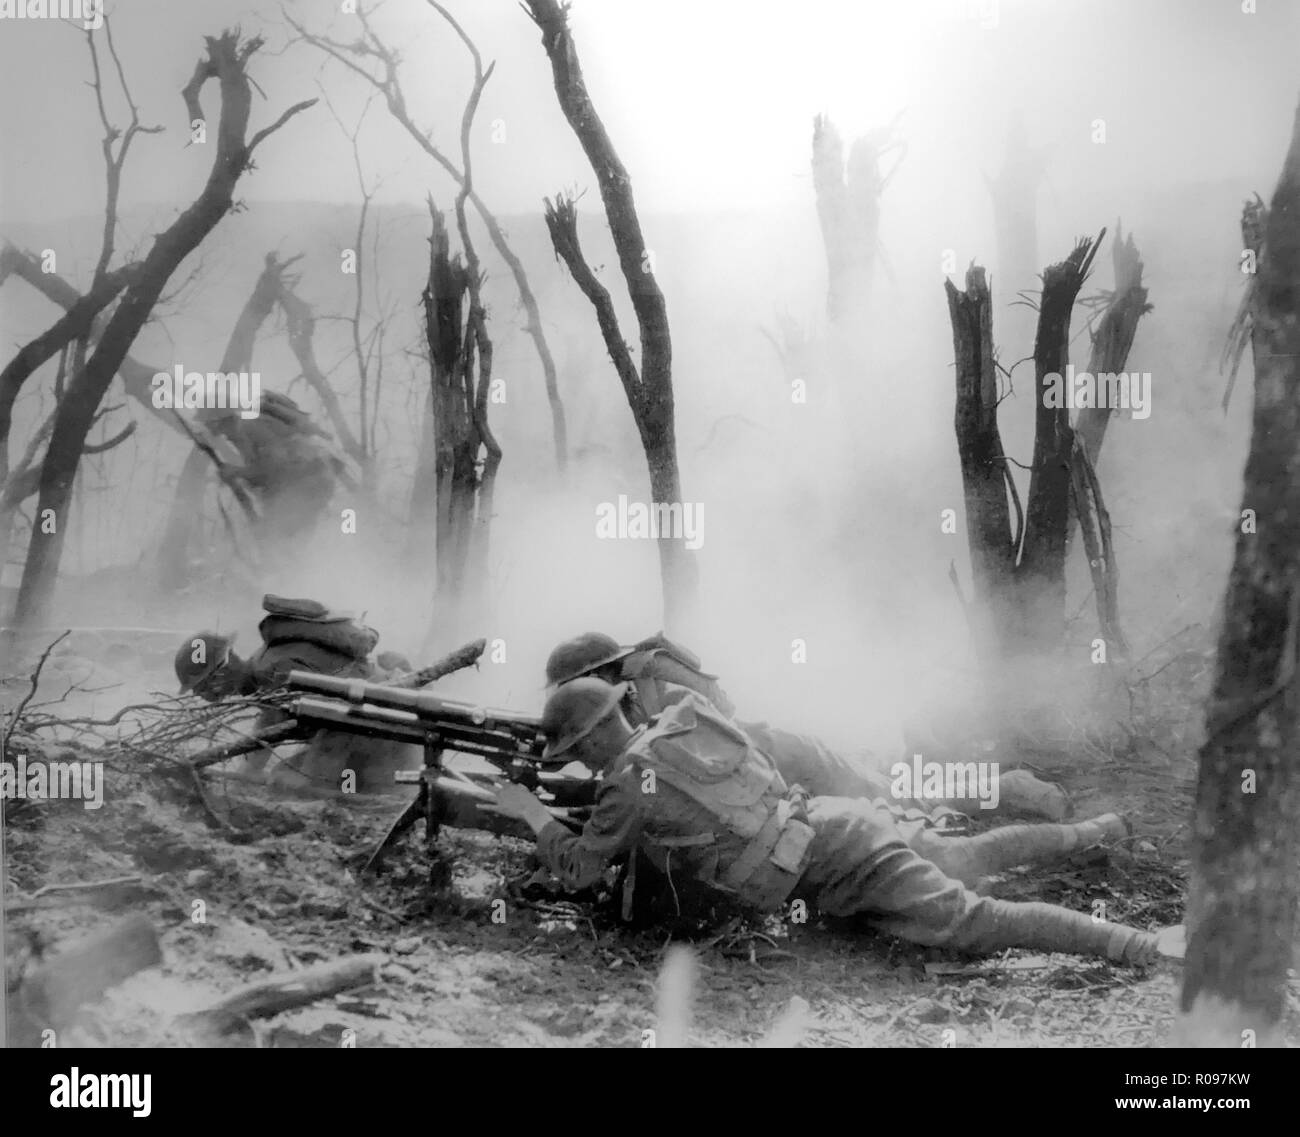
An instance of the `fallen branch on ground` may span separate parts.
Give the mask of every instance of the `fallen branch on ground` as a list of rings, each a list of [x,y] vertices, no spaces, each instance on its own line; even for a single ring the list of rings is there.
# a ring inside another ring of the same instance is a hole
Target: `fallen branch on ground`
[[[367,953],[321,964],[298,971],[274,975],[241,988],[202,1010],[179,1016],[178,1023],[201,1031],[225,1032],[249,1019],[265,1018],[330,997],[343,991],[372,984],[378,980],[378,968],[388,960],[384,953]]]

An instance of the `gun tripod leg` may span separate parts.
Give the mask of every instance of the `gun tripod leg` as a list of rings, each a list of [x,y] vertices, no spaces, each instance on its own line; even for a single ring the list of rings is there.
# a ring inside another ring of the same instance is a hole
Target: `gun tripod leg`
[[[422,817],[427,817],[427,806],[428,790],[426,785],[422,783],[418,795],[404,810],[393,823],[362,867],[361,872],[366,873],[378,868],[386,851],[394,845],[400,837]]]
[[[378,867],[386,851],[420,818],[424,817],[426,848],[431,849],[438,834],[443,813],[432,783],[441,771],[442,748],[436,736],[430,736],[426,741],[424,751],[424,767],[421,772],[418,795],[395,821],[362,867],[362,874]]]

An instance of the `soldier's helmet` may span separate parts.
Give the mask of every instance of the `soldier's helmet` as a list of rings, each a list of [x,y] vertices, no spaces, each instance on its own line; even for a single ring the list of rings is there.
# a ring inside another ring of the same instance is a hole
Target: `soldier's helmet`
[[[549,656],[546,666],[547,690],[552,691],[559,686],[632,654],[635,649],[622,647],[610,636],[595,632],[589,632],[565,641],[556,647]]]
[[[548,740],[543,757],[547,760],[554,760],[567,752],[578,742],[620,702],[627,689],[626,684],[609,684],[599,679],[581,676],[561,686],[548,698],[544,708],[540,726]]]
[[[178,694],[185,694],[193,690],[217,672],[229,659],[235,636],[225,636],[209,631],[201,631],[187,638],[178,649],[174,659],[174,670],[181,685]]]

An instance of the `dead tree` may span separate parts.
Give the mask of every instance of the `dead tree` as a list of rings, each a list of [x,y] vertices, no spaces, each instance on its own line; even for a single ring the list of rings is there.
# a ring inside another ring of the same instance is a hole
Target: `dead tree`
[[[324,52],[363,79],[382,95],[390,114],[414,141],[451,179],[481,217],[493,246],[510,271],[526,317],[524,331],[532,341],[542,367],[544,383],[551,414],[557,469],[564,471],[567,459],[566,417],[559,391],[554,359],[543,328],[540,311],[522,262],[512,249],[496,217],[473,188],[462,163],[459,168],[411,118],[398,75],[399,54],[384,43],[373,30],[364,11],[355,12],[363,33],[351,44],[312,34],[286,13],[286,20],[302,41]],[[478,53],[470,39],[442,5],[430,0],[426,1],[447,21],[477,61]],[[368,60],[374,60],[380,75],[366,69]]]
[[[963,478],[967,530],[977,597],[983,607],[981,651],[990,658],[1049,652],[1060,647],[1065,631],[1065,550],[1076,448],[1067,399],[1058,408],[1049,397],[1049,376],[1064,376],[1067,361],[1071,310],[1101,241],[1081,240],[1067,259],[1046,269],[1035,346],[1035,440],[1027,500],[1023,511],[997,427],[998,382],[992,338],[991,293],[982,268],[971,266],[964,294],[945,281],[953,332],[956,367],[955,427]],[[1095,477],[1079,485],[1086,493],[1079,504],[1092,526],[1096,508],[1104,509]],[[1011,530],[1009,498],[1017,516],[1015,530]],[[1113,581],[1113,555],[1107,564]]]
[[[39,257],[7,244],[0,251],[0,285],[12,276],[22,280],[67,314],[85,298],[77,288],[56,272],[43,272]],[[144,364],[128,354],[124,359],[118,373],[125,392],[143,409],[156,416],[171,429],[184,433],[172,412],[155,408],[152,401],[153,390],[150,379],[163,368]],[[89,340],[96,342],[106,321],[107,308],[99,312],[89,333]]]
[[[1067,527],[1067,551],[1078,520],[1097,603],[1101,635],[1123,654],[1128,648],[1120,626],[1110,519],[1101,496],[1096,467],[1109,422],[1118,410],[1114,407],[1093,406],[1080,408],[1074,423],[1075,438],[1071,472],[1072,486]],[[1126,239],[1118,222],[1112,248],[1115,289],[1099,298],[1104,310],[1092,335],[1088,370],[1102,390],[1103,377],[1124,373],[1139,321],[1151,309],[1142,280],[1143,263],[1130,233]]]
[[[1073,443],[1069,406],[1051,407],[1048,397],[1048,375],[1064,376],[1069,356],[1069,330],[1073,306],[1101,242],[1081,239],[1068,259],[1044,271],[1034,352],[1035,382],[1035,441],[1025,515],[1025,530],[1016,572],[1022,581],[1019,607],[1025,618],[1019,639],[1038,648],[1056,647],[1063,636],[1065,599],[1064,568]]]
[[[33,432],[23,453],[13,467],[0,482],[0,566],[8,565],[15,520],[25,502],[36,495],[40,486],[42,449],[46,445],[54,424],[55,414],[52,410]],[[82,451],[83,457],[112,450],[135,434],[137,422],[131,421],[99,443],[87,442]],[[56,392],[66,380],[68,361],[72,355],[72,344],[67,344],[61,354],[55,380]],[[123,407],[119,404],[99,409],[96,422]]]
[[[1014,606],[1014,581],[1016,562],[1023,531],[1023,510],[1000,436],[997,413],[1000,397],[992,330],[992,301],[984,270],[972,264],[966,275],[966,290],[962,293],[948,280],[945,284],[954,338],[956,389],[954,421],[965,501],[965,521],[977,604],[977,643],[984,655],[999,655],[1006,615]],[[1011,531],[1009,497],[1016,510],[1016,529]]]
[[[1147,301],[1148,293],[1142,282],[1143,264],[1131,233],[1125,238],[1121,223],[1117,222],[1116,234],[1111,245],[1115,285],[1112,293],[1102,295],[1103,312],[1092,335],[1088,372],[1094,376],[1124,372],[1141,317],[1153,309]],[[1108,425],[1115,413],[1115,408],[1088,407],[1080,409],[1074,427],[1092,464],[1096,465]]]
[[[904,144],[896,137],[894,125],[871,132],[853,142],[846,167],[842,138],[828,117],[820,114],[814,118],[812,146],[812,174],[818,214],[826,257],[828,278],[827,311],[832,324],[858,320],[865,314],[876,264],[881,251],[879,232],[881,196],[902,162]],[[884,158],[897,150],[898,154],[888,172],[881,171]]]
[[[546,219],[554,249],[594,308],[600,329],[636,422],[647,461],[653,502],[670,507],[682,502],[675,433],[671,338],[665,300],[656,280],[641,229],[628,172],[620,160],[587,91],[567,18],[567,7],[554,0],[527,0],[527,10],[542,32],[542,44],[551,63],[556,94],[564,116],[580,142],[597,179],[604,208],[640,332],[641,362],[639,371],[623,338],[610,294],[585,261],[578,238],[576,210],[572,198],[561,195],[546,203]],[[695,610],[698,572],[681,535],[660,532],[658,541],[667,626],[684,623]]]
[[[1297,657],[1300,622],[1300,321],[1300,107],[1282,172],[1271,203],[1255,285],[1251,338],[1255,369],[1255,400],[1250,451],[1245,470],[1241,525],[1225,598],[1214,689],[1208,703],[1195,806],[1193,867],[1187,915],[1189,938],[1174,1043],[1185,1046],[1284,1046],[1281,1027],[1296,930],[1300,800]],[[1243,219],[1243,235],[1249,242],[1250,210]]]
[[[35,371],[78,339],[88,337],[95,319],[121,292],[139,270],[139,263],[133,263],[105,275],[85,296],[78,297],[68,310],[46,330],[23,346],[0,374],[0,480],[9,473],[9,440],[14,405],[26,381]]]
[[[493,483],[502,454],[487,424],[487,401],[491,372],[491,351],[471,266],[450,251],[450,242],[443,216],[429,201],[431,225],[429,278],[422,296],[430,372],[434,502],[435,580],[433,636],[454,639],[460,627],[481,617],[481,602]]]
[[[130,112],[130,121],[124,130],[111,124],[105,107],[99,53],[93,33],[85,31],[92,72],[91,85],[104,134],[101,142],[106,193],[100,252],[87,294],[82,297],[31,255],[24,255],[7,243],[0,257],[0,283],[13,274],[26,279],[48,295],[53,290],[64,307],[64,316],[18,351],[0,376],[0,568],[7,563],[13,521],[23,501],[37,492],[45,463],[39,452],[51,436],[68,374],[78,375],[84,365],[87,346],[116,299],[137,280],[143,265],[137,260],[110,271],[109,266],[114,253],[121,178],[132,143],[138,135],[159,133],[162,127],[142,125],[113,38],[111,20],[105,19],[104,33],[122,96]],[[55,378],[55,411],[38,426],[16,470],[9,467],[9,445],[14,405],[23,387],[34,372],[57,354],[60,360]],[[111,439],[82,447],[81,455],[111,449],[133,433],[136,424],[131,423]],[[91,425],[108,412],[97,411]]]
[[[104,394],[174,271],[232,208],[234,185],[249,166],[256,147],[293,115],[316,101],[301,102],[284,113],[274,124],[245,139],[251,104],[251,85],[246,72],[247,61],[263,42],[257,37],[241,42],[237,31],[206,39],[207,50],[183,91],[188,123],[205,120],[198,96],[207,80],[216,78],[221,90],[221,107],[212,172],[200,196],[154,242],[135,281],[129,285],[85,366],[71,377],[57,413],[43,467],[37,515],[54,523],[34,530],[20,586],[16,617],[20,623],[35,624],[45,616],[54,588],[65,537],[73,482],[86,438]]]

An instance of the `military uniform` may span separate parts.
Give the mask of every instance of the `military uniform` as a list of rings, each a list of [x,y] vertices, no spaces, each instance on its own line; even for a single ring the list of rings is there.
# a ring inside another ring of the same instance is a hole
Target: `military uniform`
[[[371,738],[337,731],[320,730],[297,750],[278,758],[268,775],[273,783],[286,787],[341,788],[344,770],[355,771],[355,790],[366,792],[392,788],[395,771],[420,768],[423,756],[419,748],[397,741]],[[292,669],[382,683],[393,675],[367,659],[358,659],[317,643],[297,640],[262,645],[249,660],[250,672],[245,695],[282,686]],[[259,714],[258,729],[285,720],[285,713],[268,709]],[[250,757],[245,768],[255,772],[265,769],[271,754]]]
[[[815,911],[834,916],[869,915],[883,931],[918,943],[983,953],[1014,947],[1096,954],[1124,962],[1143,962],[1155,956],[1155,936],[1048,904],[1011,902],[980,896],[909,847],[889,811],[864,798],[814,797],[805,802],[785,782],[774,763],[747,735],[699,696],[688,695],[669,706],[651,726],[639,728],[603,778],[592,815],[579,835],[553,820],[538,833],[538,856],[566,887],[575,890],[596,884],[610,864],[639,850],[667,877],[696,881],[767,911],[779,911],[790,897],[804,897]],[[1051,831],[1050,842],[1064,848],[1091,835],[1086,825],[1018,827]],[[983,851],[986,867],[1009,848],[984,838],[968,839],[967,856]]]

